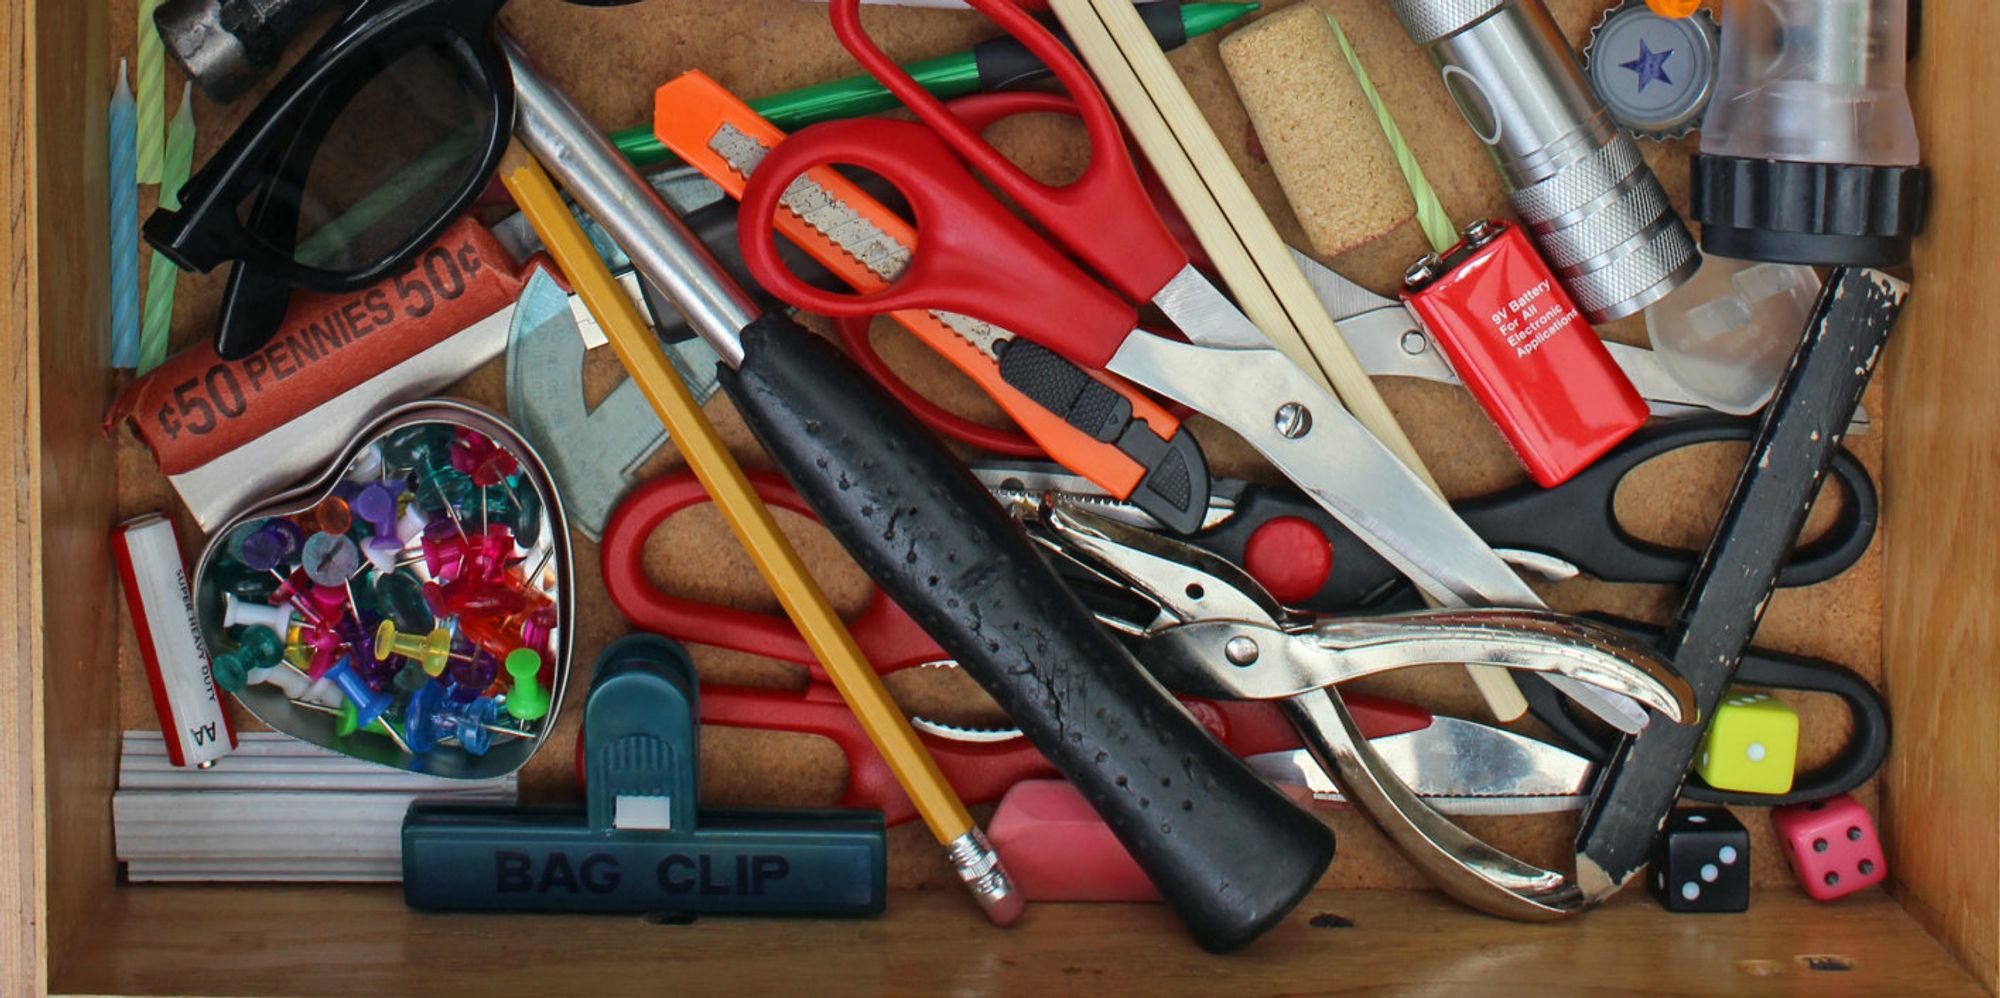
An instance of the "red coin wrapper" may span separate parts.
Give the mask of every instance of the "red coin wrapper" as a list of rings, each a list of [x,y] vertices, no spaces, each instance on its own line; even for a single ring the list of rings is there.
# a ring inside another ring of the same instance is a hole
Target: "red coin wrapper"
[[[367,289],[345,294],[295,293],[283,326],[263,349],[239,361],[223,361],[207,344],[184,351],[126,388],[105,418],[105,431],[128,419],[203,528],[214,528],[251,497],[288,485],[323,462],[380,407],[440,390],[504,350],[511,307],[534,267],[520,264],[483,225],[462,218],[399,274]]]
[[[1502,433],[1533,480],[1545,488],[1563,483],[1636,430],[1648,418],[1648,407],[1520,229],[1496,221],[1486,242],[1462,242],[1444,255],[1443,274],[1402,296],[1416,316],[1429,330],[1460,377]]]

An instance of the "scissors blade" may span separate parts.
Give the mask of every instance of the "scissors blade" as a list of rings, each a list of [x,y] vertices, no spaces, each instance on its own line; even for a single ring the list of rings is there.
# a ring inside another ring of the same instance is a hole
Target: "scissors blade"
[[[1438,716],[1424,729],[1371,739],[1370,745],[1411,789],[1445,813],[1517,815],[1579,809],[1587,799],[1594,773],[1589,760],[1556,746],[1496,728],[1461,719]],[[1253,755],[1246,761],[1269,781],[1306,787],[1318,801],[1344,802],[1344,794],[1306,750],[1298,749]]]
[[[1184,265],[1151,299],[1174,323],[1191,342],[1207,346],[1228,349],[1256,349],[1269,347],[1269,338],[1192,265]]]
[[[1446,606],[1546,607],[1537,594],[1424,482],[1391,453],[1330,395],[1275,349],[1218,349],[1178,342],[1135,330],[1104,368],[1187,405],[1234,430],[1313,499],[1431,597]],[[1628,734],[1645,728],[1645,711],[1625,697],[1563,677],[1551,679],[1583,707]]]

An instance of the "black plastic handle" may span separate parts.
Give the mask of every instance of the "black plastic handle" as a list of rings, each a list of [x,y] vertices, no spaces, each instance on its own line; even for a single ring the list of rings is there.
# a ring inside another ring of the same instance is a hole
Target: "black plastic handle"
[[[1218,952],[1246,944],[1276,923],[1312,888],[1334,855],[1333,833],[1270,786],[1215,740],[1098,625],[985,490],[942,445],[837,350],[780,315],[767,315],[743,331],[744,359],[737,371],[723,370],[720,381],[756,435],[828,528],[873,579],[967,670],[1092,804],[1204,947]]]
[[[1561,486],[1545,489],[1529,484],[1456,505],[1461,516],[1493,547],[1534,550],[1560,557],[1600,580],[1635,583],[1681,584],[1693,573],[1699,553],[1650,543],[1630,535],[1618,521],[1614,504],[1620,483],[1640,466],[1681,448],[1715,442],[1748,442],[1756,435],[1756,421],[1716,415],[1679,419],[1646,427]],[[1871,544],[1879,518],[1878,496],[1866,469],[1850,453],[1836,450],[1829,470],[1845,499],[1838,520],[1821,538],[1793,550],[1778,578],[1781,586],[1812,585],[1835,577],[1856,562]]]
[[[1891,742],[1891,719],[1881,695],[1867,679],[1847,668],[1827,660],[1768,651],[1754,647],[1744,651],[1732,684],[1835,695],[1845,703],[1851,718],[1851,733],[1839,752],[1826,763],[1797,777],[1789,793],[1763,794],[1716,789],[1691,772],[1680,794],[1683,798],[1710,803],[1745,806],[1777,806],[1819,800],[1852,791],[1874,776],[1885,758]],[[1568,701],[1544,682],[1522,686],[1532,711],[1581,753],[1599,763],[1609,757],[1617,745],[1616,733],[1581,718]],[[1657,644],[1662,628],[1594,613],[1592,618]]]

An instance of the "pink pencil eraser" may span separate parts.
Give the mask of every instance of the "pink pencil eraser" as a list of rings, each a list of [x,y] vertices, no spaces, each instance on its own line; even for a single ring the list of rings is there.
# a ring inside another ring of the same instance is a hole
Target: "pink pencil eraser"
[[[1158,902],[1160,896],[1130,855],[1086,801],[1069,783],[1059,780],[1030,780],[1017,783],[1003,796],[993,819],[987,824],[987,835],[1024,901]]]

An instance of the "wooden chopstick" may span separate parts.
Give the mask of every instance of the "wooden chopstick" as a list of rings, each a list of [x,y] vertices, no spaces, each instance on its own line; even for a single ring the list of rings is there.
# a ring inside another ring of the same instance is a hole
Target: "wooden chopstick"
[[[1287,357],[1327,388],[1385,447],[1442,496],[1441,490],[1323,306],[1162,50],[1128,0],[1051,0],[1050,6],[1183,214],[1244,312]],[[1510,721],[1526,713],[1527,704],[1505,669],[1468,666],[1468,672],[1494,716]]]

